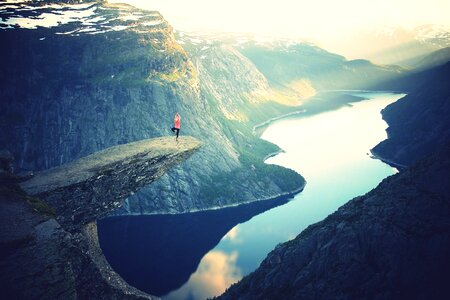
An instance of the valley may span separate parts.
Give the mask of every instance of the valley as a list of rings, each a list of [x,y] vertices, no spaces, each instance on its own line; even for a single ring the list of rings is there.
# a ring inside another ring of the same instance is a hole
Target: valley
[[[445,256],[449,249],[448,202],[448,149],[450,130],[448,33],[445,26],[422,25],[407,32],[393,28],[365,34],[369,42],[360,45],[367,55],[348,58],[311,41],[241,32],[183,31],[169,22],[160,12],[108,1],[48,0],[0,2],[0,62],[0,203],[2,216],[0,239],[1,299],[53,298],[78,299],[202,299],[216,297],[223,299],[439,298],[450,295],[444,279],[449,277]],[[182,116],[179,141],[170,130],[176,111]]]

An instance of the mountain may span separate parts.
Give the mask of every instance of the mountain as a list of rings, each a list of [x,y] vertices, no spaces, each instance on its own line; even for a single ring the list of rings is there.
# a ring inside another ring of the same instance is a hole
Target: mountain
[[[450,143],[407,170],[383,180],[375,189],[365,195],[353,199],[322,221],[310,226],[292,240],[277,246],[266,258],[257,270],[230,287],[219,299],[395,299],[447,299],[450,295],[450,289],[447,283],[450,273],[450,261],[447,256],[450,249],[450,181]]]
[[[419,159],[428,156],[436,147],[447,143],[450,138],[450,120],[448,116],[450,113],[450,62],[442,66],[429,70],[411,75],[393,83],[408,91],[408,95],[382,110],[383,119],[388,123],[389,127],[387,130],[388,135],[388,139],[377,145],[372,151],[375,155],[388,162],[403,166],[409,166]]]
[[[366,52],[360,53],[360,57],[364,57],[380,64],[392,64],[399,65],[406,68],[413,68],[418,61],[423,57],[433,52],[450,46],[450,27],[428,24],[412,28],[396,27],[395,26],[369,31],[365,31],[355,38],[355,43],[357,48],[361,48]],[[376,42],[377,47],[365,47]]]
[[[127,5],[91,3],[73,5],[39,5],[32,8],[18,4],[2,4],[2,26],[0,38],[7,47],[1,48],[0,143],[16,156],[16,169],[41,170],[61,165],[107,147],[169,134],[174,113],[178,110],[182,117],[182,135],[192,135],[204,141],[205,145],[189,162],[172,170],[153,185],[132,196],[119,214],[171,213],[198,210],[275,197],[300,191],[304,184],[304,178],[291,170],[262,163],[265,156],[279,150],[276,146],[257,138],[251,130],[254,125],[292,108],[268,97],[264,78],[245,57],[228,48],[217,48],[216,58],[222,60],[221,64],[208,66],[199,64],[175,39],[171,27],[158,12],[140,10]],[[253,114],[260,105],[264,107],[263,113]],[[228,76],[221,81],[217,80],[218,76]],[[232,74],[248,74],[237,78]]]

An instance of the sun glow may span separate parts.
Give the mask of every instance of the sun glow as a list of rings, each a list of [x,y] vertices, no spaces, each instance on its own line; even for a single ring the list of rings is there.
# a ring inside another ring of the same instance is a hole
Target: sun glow
[[[189,1],[175,0],[156,0],[152,1],[138,0],[113,0],[109,2],[125,2],[141,8],[160,11],[163,15],[176,29],[184,31],[204,31],[239,32],[254,33],[280,37],[300,38],[309,40],[329,49],[346,49],[352,47],[354,36],[370,29],[384,28],[390,26],[413,27],[424,24],[438,24],[450,26],[450,0],[420,0],[416,1],[402,0],[382,0],[378,1],[360,0],[346,0],[340,1],[318,0],[314,1],[296,0],[261,1],[253,0],[242,1],[238,0],[218,1],[196,0]]]

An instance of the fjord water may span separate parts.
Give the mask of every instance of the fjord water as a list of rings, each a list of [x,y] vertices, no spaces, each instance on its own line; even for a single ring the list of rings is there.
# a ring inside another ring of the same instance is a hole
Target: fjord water
[[[400,94],[367,92],[351,93],[369,99],[333,111],[311,116],[299,117],[277,121],[264,131],[262,138],[280,146],[285,152],[268,159],[266,163],[277,164],[297,171],[307,179],[305,190],[290,201],[285,198],[212,211],[175,215],[139,216],[108,218],[99,222],[99,238],[106,257],[114,269],[129,283],[151,294],[155,294],[165,299],[203,299],[220,294],[230,285],[257,268],[266,255],[279,243],[292,239],[309,225],[321,220],[352,198],[365,193],[372,189],[384,178],[395,173],[395,169],[369,156],[369,150],[386,137],[386,124],[381,118],[380,110],[405,95]]]

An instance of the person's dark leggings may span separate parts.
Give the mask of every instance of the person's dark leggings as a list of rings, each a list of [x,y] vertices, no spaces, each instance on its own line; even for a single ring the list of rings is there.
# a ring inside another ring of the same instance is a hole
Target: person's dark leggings
[[[176,139],[178,139],[180,129],[178,128],[173,127],[170,129],[174,132],[176,132]]]

